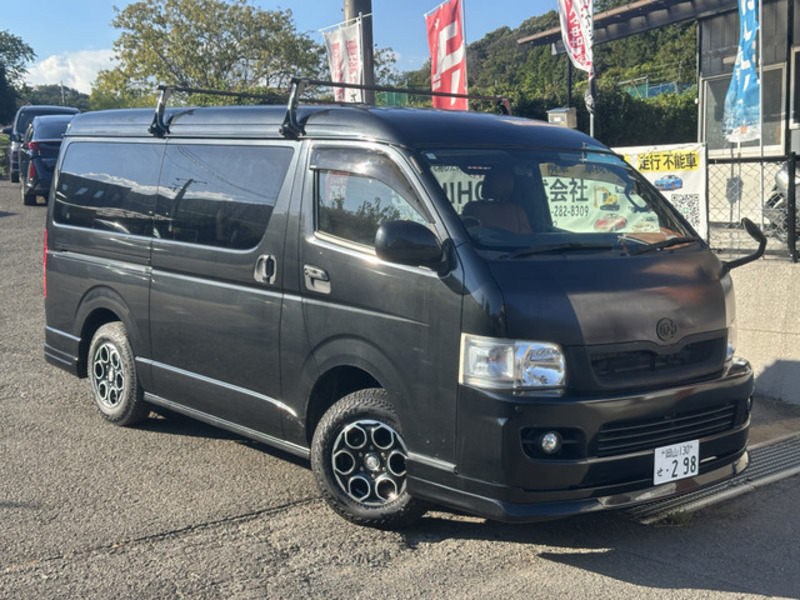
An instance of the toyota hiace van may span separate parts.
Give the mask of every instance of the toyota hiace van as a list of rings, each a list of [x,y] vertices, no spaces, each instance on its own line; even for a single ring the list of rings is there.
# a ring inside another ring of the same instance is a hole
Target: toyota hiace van
[[[296,97],[287,105],[141,109],[86,113],[75,116],[64,138],[49,202],[46,237],[46,359],[85,379],[102,417],[121,426],[139,422],[159,407],[175,411],[309,459],[323,497],[339,514],[357,523],[386,528],[408,524],[434,503],[500,521],[529,521],[630,505],[696,489],[740,473],[746,467],[753,378],[749,364],[735,353],[736,312],[729,269],[758,255],[723,264],[654,187],[607,147],[578,131],[506,115],[360,105],[298,105]],[[616,197],[612,216],[600,197],[610,193]]]

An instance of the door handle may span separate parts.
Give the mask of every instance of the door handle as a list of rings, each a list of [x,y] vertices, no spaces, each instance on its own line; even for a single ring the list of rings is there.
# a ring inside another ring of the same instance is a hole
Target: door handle
[[[316,266],[305,264],[303,270],[306,289],[325,294],[329,294],[331,290],[330,278],[328,272]]]
[[[259,283],[271,285],[275,283],[277,274],[276,263],[275,257],[271,255],[260,255],[256,260],[254,271],[254,279]]]

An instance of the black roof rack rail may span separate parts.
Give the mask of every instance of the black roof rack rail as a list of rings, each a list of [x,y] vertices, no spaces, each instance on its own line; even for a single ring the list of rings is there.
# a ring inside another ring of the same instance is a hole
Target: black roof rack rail
[[[511,115],[511,101],[509,97],[456,94],[387,86],[355,84],[295,77],[291,79],[291,86],[284,119],[279,132],[285,137],[297,138],[304,132],[297,118],[297,108],[300,97],[308,85],[389,92],[398,92],[413,95],[433,97],[464,98],[462,99],[493,102],[504,115]],[[153,120],[148,130],[152,135],[162,137],[169,133],[169,125],[164,119],[165,108],[172,94],[176,92],[193,93],[264,100],[274,103],[278,100],[283,101],[285,97],[275,94],[258,94],[243,92],[235,92],[167,85],[161,85],[157,88],[160,92]]]
[[[489,96],[447,93],[388,86],[355,84],[351,83],[336,82],[306,78],[291,78],[291,91],[286,114],[281,130],[282,135],[295,138],[303,134],[302,127],[297,120],[296,111],[300,96],[307,85],[311,85],[342,88],[389,92],[398,92],[407,94],[434,97],[461,98],[472,100],[493,102],[504,115],[511,115],[511,98],[500,96]]]
[[[173,93],[178,92],[194,94],[203,94],[230,97],[245,98],[270,101],[271,103],[284,102],[286,97],[275,93],[269,94],[260,94],[245,92],[234,92],[218,90],[167,85],[159,85],[157,88],[160,92],[153,121],[148,129],[151,134],[161,137],[169,133],[169,124],[164,121],[164,112],[169,99]]]

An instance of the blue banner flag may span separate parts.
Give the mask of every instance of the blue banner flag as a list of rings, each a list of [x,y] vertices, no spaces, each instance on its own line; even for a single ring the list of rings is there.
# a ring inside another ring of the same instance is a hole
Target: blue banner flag
[[[730,85],[725,99],[723,121],[723,132],[728,142],[737,143],[759,139],[761,135],[760,102],[760,83],[756,60],[757,33],[759,25],[758,20],[758,5],[756,0],[739,0],[740,36],[737,54]]]

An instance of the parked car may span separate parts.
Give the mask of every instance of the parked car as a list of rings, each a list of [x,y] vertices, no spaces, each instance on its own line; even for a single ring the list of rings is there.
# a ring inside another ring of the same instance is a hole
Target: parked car
[[[525,522],[626,506],[694,490],[736,475],[745,468],[754,383],[752,368],[736,355],[733,286],[728,270],[760,256],[759,252],[724,264],[673,207],[631,167],[601,143],[577,131],[506,115],[358,105],[164,108],[164,97],[157,108],[91,112],[75,116],[62,145],[48,210],[45,241],[45,359],[88,382],[87,389],[102,419],[125,426],[147,419],[153,406],[187,415],[308,459],[323,497],[336,512],[355,523],[386,528],[409,524],[434,503],[497,520]],[[596,187],[619,189],[620,217],[648,214],[657,225],[651,234],[619,233],[619,218],[597,232],[590,199]]]
[[[681,189],[683,185],[683,180],[679,176],[672,174],[668,174],[656,180],[654,184],[657,189],[665,191],[670,191],[672,190]]]
[[[43,196],[47,199],[63,135],[73,117],[73,114],[39,116],[34,118],[28,127],[22,142],[19,154],[20,182],[20,191],[23,204],[28,205],[35,204],[37,196]]]
[[[34,117],[42,115],[55,114],[75,114],[80,112],[78,108],[71,107],[48,105],[25,105],[18,110],[15,116],[10,134],[9,163],[9,172],[12,182],[19,182],[19,152],[23,138],[28,126]]]

